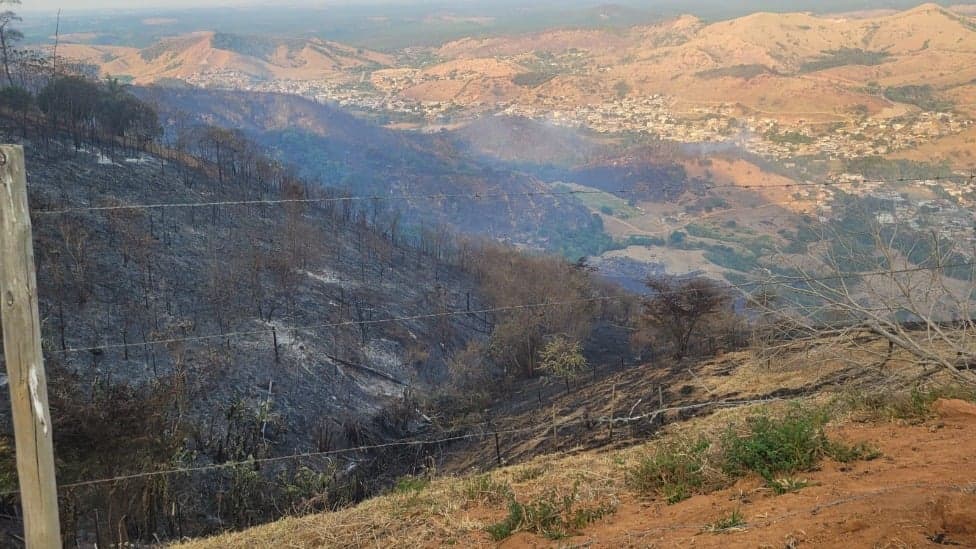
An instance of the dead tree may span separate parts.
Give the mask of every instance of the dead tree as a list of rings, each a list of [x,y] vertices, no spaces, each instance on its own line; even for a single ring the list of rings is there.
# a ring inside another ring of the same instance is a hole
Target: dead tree
[[[687,356],[692,339],[698,329],[703,325],[706,318],[718,312],[731,301],[728,292],[717,283],[705,278],[685,279],[667,277],[649,279],[644,283],[652,292],[651,296],[645,300],[641,320],[644,329],[656,330],[666,335],[672,344],[675,358],[679,360]]]
[[[972,257],[962,253],[947,239],[935,234],[927,235],[895,223],[874,223],[852,235],[850,230],[826,229],[818,252],[790,266],[796,274],[779,276],[785,302],[766,309],[769,314],[778,318],[791,339],[829,337],[862,354],[867,353],[881,364],[887,364],[895,349],[904,350],[917,364],[941,368],[959,381],[976,385],[976,315],[973,290],[976,274]],[[877,345],[879,339],[887,344]],[[863,357],[856,360],[863,365]]]

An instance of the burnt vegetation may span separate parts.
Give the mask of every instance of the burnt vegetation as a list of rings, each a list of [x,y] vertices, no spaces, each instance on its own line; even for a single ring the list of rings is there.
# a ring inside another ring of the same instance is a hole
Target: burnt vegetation
[[[212,90],[152,87],[132,89],[135,94],[158,107],[168,130],[167,139],[195,126],[210,125],[234,128],[271,155],[294,168],[298,176],[351,194],[384,197],[375,204],[377,211],[389,214],[395,206],[404,222],[444,225],[456,233],[505,235],[525,241],[541,226],[559,226],[584,232],[590,229],[591,217],[586,207],[572,197],[545,194],[549,187],[534,173],[464,154],[462,146],[449,132],[428,135],[391,130],[375,126],[342,110],[293,95]],[[473,199],[455,199],[460,194]]]
[[[67,66],[41,65],[41,73],[19,67],[21,86],[7,88],[2,113],[4,139],[26,144],[45,347],[49,373],[65,543],[100,545],[192,536],[249,526],[282,516],[337,508],[383,490],[400,474],[429,472],[449,445],[435,443],[328,454],[337,451],[405,439],[434,440],[465,432],[456,419],[544,372],[565,379],[567,389],[587,364],[582,344],[599,324],[631,322],[637,301],[595,278],[585,263],[522,253],[508,247],[458,235],[437,225],[406,222],[393,201],[362,200],[304,178],[270,157],[241,131],[159,118],[157,109],[115,81],[96,81]],[[17,490],[12,456],[4,455],[1,466],[6,489]],[[264,461],[297,453],[327,453],[298,460]],[[16,494],[4,496],[2,506],[16,516]],[[9,418],[3,419],[3,443],[13,446]]]

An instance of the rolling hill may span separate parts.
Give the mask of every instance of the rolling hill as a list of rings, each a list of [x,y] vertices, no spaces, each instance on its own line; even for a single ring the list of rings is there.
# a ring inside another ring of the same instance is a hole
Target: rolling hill
[[[236,75],[244,82],[282,79],[287,80],[322,80],[354,78],[349,72],[392,65],[393,59],[387,55],[320,39],[281,39],[214,32],[198,32],[164,39],[146,48],[92,45],[81,43],[67,43],[59,46],[59,54],[98,66],[103,74],[130,79],[136,83],[149,83],[167,79],[193,80],[197,76],[209,73],[220,73]]]
[[[413,98],[451,99],[465,104],[510,103],[570,109],[576,105],[605,101],[618,94],[618,82],[624,82],[630,96],[661,94],[675,97],[686,109],[718,103],[737,103],[741,109],[777,116],[813,119],[846,114],[860,104],[874,114],[892,106],[891,101],[868,89],[870,83],[882,87],[928,84],[943,92],[970,83],[976,76],[976,22],[970,17],[929,3],[910,10],[871,17],[762,13],[710,24],[689,15],[651,26],[637,26],[622,32],[603,30],[559,30],[515,37],[469,38],[444,44],[435,52],[447,61],[398,78],[413,83],[385,89]],[[491,68],[501,63],[523,67],[515,76]],[[374,82],[382,88],[389,80],[384,70],[373,73]],[[534,83],[525,75],[538,75]]]
[[[385,100],[399,99],[414,103],[447,102],[476,112],[510,104],[555,110],[608,102],[622,96],[639,97],[660,94],[674,98],[674,109],[685,112],[718,104],[734,104],[741,112],[797,121],[835,121],[866,109],[870,115],[898,116],[913,105],[884,96],[882,89],[927,84],[944,98],[976,79],[976,18],[931,3],[901,12],[884,11],[830,15],[803,13],[762,13],[711,23],[690,15],[628,28],[563,28],[529,34],[462,38],[431,48],[409,48],[394,56],[319,39],[285,39],[202,31],[168,38],[144,49],[71,43],[60,46],[66,56],[96,65],[103,75],[123,76],[141,84],[178,79],[205,86],[247,88],[282,81],[333,82]]]

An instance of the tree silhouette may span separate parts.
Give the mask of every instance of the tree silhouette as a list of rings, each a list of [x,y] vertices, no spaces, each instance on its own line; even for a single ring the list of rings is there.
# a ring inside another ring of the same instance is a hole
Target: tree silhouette
[[[0,56],[9,86],[14,87],[14,83],[10,66],[12,61],[14,44],[23,39],[23,35],[21,31],[12,27],[11,25],[22,20],[16,13],[8,9],[4,9],[0,14]],[[0,0],[0,6],[15,5],[19,5],[21,0]]]
[[[651,296],[644,301],[642,319],[644,326],[663,331],[669,338],[674,346],[674,355],[677,360],[687,355],[692,336],[705,318],[717,312],[730,301],[729,294],[715,282],[704,278],[684,279],[670,277],[649,279],[644,283],[652,292]]]

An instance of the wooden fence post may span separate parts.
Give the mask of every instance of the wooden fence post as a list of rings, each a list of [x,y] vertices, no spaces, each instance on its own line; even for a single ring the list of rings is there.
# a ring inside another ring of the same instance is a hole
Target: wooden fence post
[[[25,542],[28,547],[44,549],[61,547],[57,492],[52,440],[52,424],[49,409],[41,340],[31,222],[28,206],[24,154],[22,146],[2,145],[0,149],[0,293],[2,300],[2,330],[15,436],[17,470],[24,520]]]

